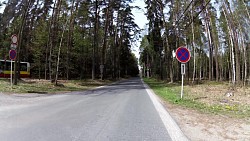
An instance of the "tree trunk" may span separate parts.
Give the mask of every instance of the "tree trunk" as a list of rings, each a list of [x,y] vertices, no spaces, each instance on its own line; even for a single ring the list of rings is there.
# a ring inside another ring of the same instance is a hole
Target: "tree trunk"
[[[55,2],[55,6],[54,9],[55,9],[52,18],[53,16],[52,20],[52,24],[51,27],[52,27],[51,31],[50,42],[49,61],[49,67],[50,79],[52,83],[55,81],[56,67],[55,65],[56,59],[53,55],[54,55],[54,50],[53,50],[56,46],[56,40],[58,37],[58,21],[60,10],[62,0],[61,2],[61,0],[57,0],[57,2]]]
[[[75,0],[73,0],[72,3],[70,13],[71,13],[70,22],[68,35],[67,44],[67,50],[66,65],[67,63],[66,68],[66,77],[68,81],[70,78],[70,62],[69,64],[71,56],[72,40],[72,36],[74,29],[74,23],[75,19],[74,8]],[[75,12],[79,11],[78,10],[78,6],[79,0],[76,3],[76,8]]]
[[[19,40],[17,50],[17,54],[14,66],[14,85],[17,85],[17,80],[20,73],[19,74],[20,70],[20,52],[22,44],[22,40],[24,27],[26,23],[26,20],[29,9],[31,4],[31,0],[28,0],[26,4],[25,9],[23,14],[21,26],[18,34],[18,38]]]
[[[165,43],[166,41],[165,48],[165,54],[168,56],[165,58],[169,58],[166,60],[170,63],[168,63],[169,66],[165,69],[169,69],[170,73],[169,71],[170,77],[170,82],[172,83],[174,82],[173,69],[173,60],[171,56],[173,55],[171,54],[172,52],[170,47],[169,44],[167,30],[168,32],[168,27],[165,19],[166,19],[165,15],[164,14],[164,7],[163,3],[159,3],[160,5],[160,10],[162,16],[163,16],[162,20],[163,18],[163,25],[165,29],[166,34],[165,35]]]
[[[195,45],[194,41],[195,43],[194,39],[195,41],[194,28],[194,23],[193,18],[192,19],[192,22],[191,20],[192,26],[191,24],[192,28],[192,40],[193,54],[193,62],[194,60],[193,65],[193,75],[192,84],[194,84],[196,71],[196,52]],[[192,2],[191,7],[191,18],[192,16],[193,17],[193,4]]]
[[[105,71],[104,72],[106,61],[105,62],[106,58],[106,56],[105,58],[106,54],[107,40],[108,36],[107,38],[108,33],[108,29],[109,25],[108,27],[110,20],[109,14],[110,12],[110,7],[111,3],[112,2],[108,1],[109,3],[106,9],[105,14],[105,22],[104,33],[103,44],[102,49],[101,60],[101,64],[102,66],[100,67],[101,79],[102,80],[103,80],[105,75],[104,73]]]
[[[216,29],[212,28],[212,32],[211,36],[212,34],[213,44],[215,48],[214,53],[214,57],[216,69],[216,81],[219,81],[219,69],[218,54],[219,43],[218,39],[219,41],[218,37],[217,33],[216,35],[217,29],[215,28]],[[217,26],[213,26],[213,24],[211,16],[210,15],[210,19],[211,27],[215,27]],[[216,24],[215,22],[214,24]]]
[[[94,32],[94,39],[93,43],[94,42],[93,46],[92,55],[92,80],[96,79],[95,78],[95,72],[96,70],[95,71],[96,63],[96,50],[98,47],[98,35],[99,31],[98,33],[99,25],[98,27],[99,23],[99,17],[98,19],[99,15],[99,1],[97,0],[95,2],[95,17]]]
[[[51,81],[51,70],[50,72],[51,68],[51,64],[50,59],[52,42],[51,38],[52,40],[52,29],[54,16],[56,4],[56,2],[54,2],[54,4],[52,12],[52,16],[49,23],[48,28],[49,32],[48,30],[48,37],[46,49],[46,53],[45,64],[45,80],[47,80],[47,76],[48,66],[49,68],[49,78]]]
[[[57,58],[56,72],[55,81],[56,85],[58,85],[58,78],[59,72],[60,58],[61,51],[62,43],[64,37],[64,33],[66,29],[66,27],[68,23],[68,19],[67,19],[65,24],[64,25],[63,31],[62,32],[59,46]]]
[[[117,66],[118,70],[117,68],[118,72],[118,76],[117,74],[119,80],[121,76],[121,72],[120,68],[121,70],[120,61],[120,57],[122,45],[123,37],[124,32],[123,34],[124,30],[123,32],[124,28],[124,22],[122,19],[121,28],[121,32],[120,30],[121,33],[119,41],[118,49],[117,54],[118,55],[117,60],[117,64],[118,62]]]
[[[235,85],[236,79],[236,75],[235,64],[234,49],[233,37],[233,33],[231,32],[233,32],[230,26],[228,18],[228,15],[226,11],[226,7],[224,3],[223,12],[224,13],[227,24],[227,27],[229,32],[231,47],[231,52],[232,66],[232,84]]]
[[[226,3],[224,0],[224,5],[225,9],[224,9],[227,15],[229,20],[228,20],[231,31],[232,43],[233,41],[235,53],[236,69],[236,80],[238,84],[241,82],[241,76],[240,67],[241,69],[240,60],[240,53],[238,39],[238,34],[235,28],[236,27],[234,21],[236,20],[233,15],[231,10],[230,6],[226,5]],[[228,9],[229,11],[229,12],[227,11]]]
[[[213,48],[211,34],[209,20],[210,18],[209,17],[207,8],[206,7],[205,18],[205,27],[207,34],[208,38],[209,50],[209,81],[212,81],[213,79]]]
[[[240,35],[241,39],[240,37],[241,44],[243,49],[242,48],[243,52],[243,58],[242,58],[244,63],[243,67],[242,72],[243,85],[245,86],[246,85],[247,75],[247,59],[246,46],[244,44],[244,38],[242,30],[241,26],[242,27],[241,25],[240,28]]]

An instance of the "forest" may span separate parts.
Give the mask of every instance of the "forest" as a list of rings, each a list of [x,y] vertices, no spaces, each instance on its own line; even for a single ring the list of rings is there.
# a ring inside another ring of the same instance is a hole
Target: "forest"
[[[132,42],[138,40],[140,30],[134,19],[132,12],[133,7],[128,4],[132,2],[131,0],[103,0],[105,1],[95,0],[11,0],[1,1],[0,7],[4,7],[4,11],[0,15],[0,58],[3,60],[9,59],[9,53],[12,35],[16,34],[18,38],[18,42],[16,51],[17,55],[15,66],[17,73],[20,67],[19,61],[31,62],[31,77],[35,78],[51,80],[56,83],[58,79],[114,79],[131,76],[137,76],[139,72],[138,67],[138,60],[132,52],[131,47]],[[17,81],[17,76],[14,80]]]
[[[178,47],[183,46],[187,47],[191,53],[191,59],[186,65],[186,72],[185,79],[193,83],[196,83],[202,80],[217,81],[227,81],[234,85],[247,85],[250,81],[250,50],[249,48],[250,0],[144,0],[146,7],[134,6],[129,5],[135,0],[6,0],[0,2],[0,6],[5,8],[2,14],[0,12],[0,57],[2,60],[8,58],[11,40],[10,39],[11,35],[18,34],[17,57],[16,62],[23,61],[31,62],[31,76],[35,78],[51,80],[64,79],[107,79],[111,78],[115,79],[123,77],[133,76],[137,76],[139,72],[138,66],[140,65],[142,76],[155,78],[172,82],[179,81],[181,76],[180,71],[180,63],[175,58],[173,53]],[[136,23],[132,11],[133,9],[144,10],[144,14],[147,16],[148,22],[145,29],[140,29]],[[136,58],[135,54],[132,53],[132,44],[141,39],[140,46],[140,58]],[[21,67],[15,63],[17,70]]]
[[[250,0],[189,0],[185,1],[177,0],[167,0],[163,1],[159,0],[145,0],[147,12],[146,14],[149,21],[148,28],[148,34],[143,37],[140,48],[141,54],[140,62],[143,67],[143,75],[148,77],[153,76],[159,79],[171,82],[180,80],[180,63],[175,58],[173,53],[178,47],[183,46],[187,47],[191,53],[191,59],[186,65],[186,74],[185,78],[192,83],[198,84],[200,80],[219,81],[227,81],[233,85],[245,85],[249,83],[250,73],[250,52],[249,31],[250,17],[249,13],[250,5]]]

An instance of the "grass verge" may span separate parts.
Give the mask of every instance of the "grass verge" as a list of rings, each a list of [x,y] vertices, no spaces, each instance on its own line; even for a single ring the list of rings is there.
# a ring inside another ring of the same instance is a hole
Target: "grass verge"
[[[57,86],[49,81],[43,80],[34,80],[30,79],[26,80],[23,80],[18,83],[18,85],[13,85],[11,89],[10,80],[8,79],[0,79],[0,92],[7,93],[56,93],[63,92],[78,91],[91,89],[99,86],[106,85],[113,82],[114,81],[104,80],[106,81],[96,80],[81,80],[83,81],[77,80],[59,81],[59,84],[61,84]]]
[[[213,104],[201,102],[197,100],[196,100],[191,96],[187,94],[188,92],[184,90],[184,98],[182,99],[180,98],[180,94],[181,88],[179,84],[167,84],[163,81],[159,81],[155,79],[149,78],[151,79],[145,78],[144,77],[144,82],[148,84],[158,96],[160,96],[163,100],[168,102],[172,104],[179,105],[185,107],[194,109],[200,111],[204,113],[210,113],[218,115],[222,115],[231,117],[244,118],[250,117],[250,106],[248,105],[241,105],[233,104],[235,105],[227,104]]]

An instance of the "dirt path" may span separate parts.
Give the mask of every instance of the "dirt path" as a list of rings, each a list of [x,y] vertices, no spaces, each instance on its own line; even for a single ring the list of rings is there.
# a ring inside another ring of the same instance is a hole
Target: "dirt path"
[[[194,110],[190,109],[183,108],[178,106],[172,105],[164,102],[164,103],[171,115],[176,121],[179,125],[186,136],[192,141],[249,141],[250,139],[250,118],[248,119],[235,119],[227,117],[220,115],[204,114]]]

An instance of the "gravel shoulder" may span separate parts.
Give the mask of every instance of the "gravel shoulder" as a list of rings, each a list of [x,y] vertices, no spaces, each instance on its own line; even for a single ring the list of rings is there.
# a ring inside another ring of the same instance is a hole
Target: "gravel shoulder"
[[[25,107],[36,104],[40,102],[51,100],[54,100],[50,97],[54,96],[53,97],[67,96],[65,95],[60,95],[44,94],[30,93],[24,94],[26,93],[20,94],[13,93],[9,94],[8,94],[0,92],[0,111],[11,109],[16,109],[20,108]]]
[[[4,107],[8,106],[19,105],[31,103],[33,103],[37,101],[45,98],[49,96],[48,95],[44,95],[32,93],[28,94],[12,94],[0,93],[0,107]]]

